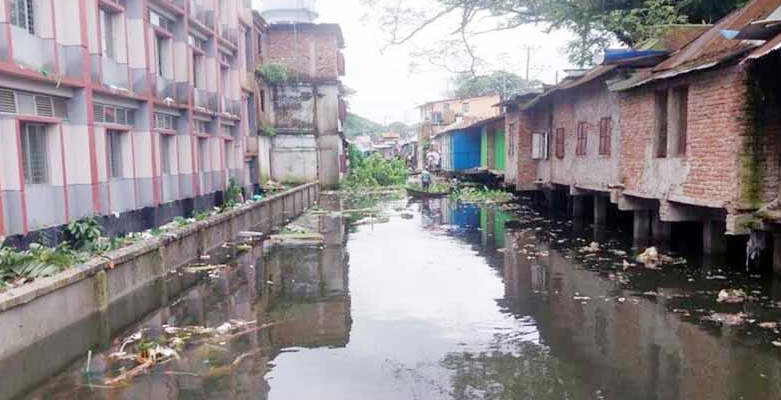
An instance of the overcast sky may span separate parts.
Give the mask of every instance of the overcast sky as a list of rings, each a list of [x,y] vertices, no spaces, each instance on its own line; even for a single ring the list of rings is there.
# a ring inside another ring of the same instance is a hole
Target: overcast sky
[[[343,29],[346,45],[345,53],[347,72],[344,83],[358,93],[350,99],[351,111],[380,123],[389,123],[394,121],[417,122],[419,118],[414,106],[430,101],[442,98],[449,88],[450,73],[424,64],[414,68],[409,68],[414,61],[410,56],[411,46],[395,47],[380,51],[384,48],[383,34],[369,16],[373,15],[372,11],[361,5],[360,0],[317,0],[317,11],[321,14],[318,22],[339,23]],[[531,77],[550,83],[554,83],[557,71],[563,77],[563,70],[569,67],[563,48],[569,36],[563,32],[545,33],[541,26],[528,26],[513,31],[499,32],[483,36],[476,44],[480,57],[494,64],[488,68],[509,70],[524,75],[526,67],[526,46],[532,46]],[[417,40],[420,46],[426,41],[445,36],[452,28],[445,23],[430,28]],[[256,9],[261,10],[261,0],[253,0]],[[486,20],[487,29],[494,25]]]

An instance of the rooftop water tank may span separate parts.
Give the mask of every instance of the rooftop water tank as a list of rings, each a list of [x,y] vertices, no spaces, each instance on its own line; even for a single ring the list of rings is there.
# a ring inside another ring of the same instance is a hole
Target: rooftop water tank
[[[298,23],[312,23],[317,19],[318,15],[315,9],[315,4],[316,0],[263,0],[261,7],[261,15],[269,24]]]

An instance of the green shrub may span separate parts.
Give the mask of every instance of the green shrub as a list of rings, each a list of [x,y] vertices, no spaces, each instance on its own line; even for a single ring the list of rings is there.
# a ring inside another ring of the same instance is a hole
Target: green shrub
[[[262,77],[269,85],[277,85],[287,81],[288,77],[287,74],[287,70],[284,65],[277,63],[268,63],[260,65],[256,68],[256,73]]]
[[[395,186],[406,184],[408,173],[406,163],[402,160],[397,159],[391,160],[387,160],[378,154],[373,154],[367,157],[363,157],[356,149],[352,148],[348,151],[351,166],[349,174],[343,183],[343,187],[347,189],[373,188]]]

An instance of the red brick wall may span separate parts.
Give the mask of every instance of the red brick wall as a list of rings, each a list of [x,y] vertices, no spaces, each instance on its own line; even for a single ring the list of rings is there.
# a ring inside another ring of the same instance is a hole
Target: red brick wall
[[[744,131],[742,120],[744,108],[744,73],[741,67],[730,67],[712,71],[696,73],[648,87],[624,92],[621,97],[621,148],[620,179],[628,191],[642,193],[662,199],[672,196],[688,200],[697,205],[727,204],[736,201],[739,195],[738,181],[738,154],[742,146],[741,136]],[[689,86],[687,144],[685,157],[657,158],[653,156],[653,144],[655,129],[655,91],[683,85]]]
[[[268,61],[280,63],[288,67],[289,78],[294,78],[297,71],[299,79],[308,80],[339,80],[339,45],[337,31],[327,29],[305,29],[301,28],[295,33],[288,29],[271,29],[268,33],[268,41],[266,51]]]

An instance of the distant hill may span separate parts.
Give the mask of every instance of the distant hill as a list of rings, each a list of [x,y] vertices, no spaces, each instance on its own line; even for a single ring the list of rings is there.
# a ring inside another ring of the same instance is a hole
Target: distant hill
[[[358,115],[351,112],[348,112],[346,117],[344,129],[345,129],[345,135],[349,138],[353,138],[362,135],[368,135],[374,138],[379,137],[383,132],[392,131],[400,133],[404,133],[410,129],[406,124],[399,122],[395,122],[385,126]]]

